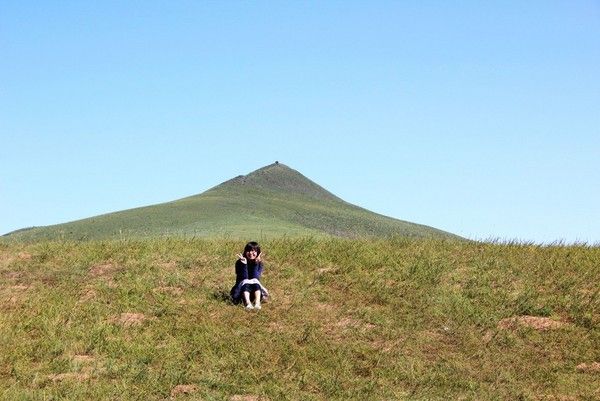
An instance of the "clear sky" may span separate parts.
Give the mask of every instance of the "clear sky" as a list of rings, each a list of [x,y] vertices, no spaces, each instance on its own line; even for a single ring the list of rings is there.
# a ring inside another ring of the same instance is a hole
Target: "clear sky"
[[[54,224],[120,210],[169,201],[199,193],[237,175],[245,174],[277,160],[293,168],[345,200],[378,213],[431,226],[474,239],[518,240],[545,243],[555,241],[600,243],[600,1],[575,1],[143,1],[4,1],[0,3],[0,234],[24,227]]]

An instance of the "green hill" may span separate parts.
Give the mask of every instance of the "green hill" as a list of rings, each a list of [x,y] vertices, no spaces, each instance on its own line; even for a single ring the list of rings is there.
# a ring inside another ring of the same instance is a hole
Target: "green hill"
[[[240,238],[266,238],[283,235],[294,236],[300,235],[349,237],[382,236],[433,237],[457,237],[443,231],[377,214],[343,201],[306,177],[281,163],[277,162],[246,175],[233,178],[201,194],[170,202],[97,216],[63,224],[19,230],[6,235],[12,238],[22,240],[61,239],[103,239],[124,237],[129,238],[153,237],[167,235],[208,237],[213,236]]]

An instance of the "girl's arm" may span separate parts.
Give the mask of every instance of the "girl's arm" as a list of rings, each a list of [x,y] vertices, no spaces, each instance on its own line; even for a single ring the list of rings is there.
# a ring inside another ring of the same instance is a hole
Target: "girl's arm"
[[[245,279],[248,279],[248,273],[247,264],[242,263],[239,259],[235,264],[236,278],[236,282],[239,282]]]

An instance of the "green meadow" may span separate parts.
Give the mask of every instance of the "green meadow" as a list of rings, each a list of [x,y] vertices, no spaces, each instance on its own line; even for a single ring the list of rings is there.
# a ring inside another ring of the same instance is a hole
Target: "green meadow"
[[[348,239],[308,236],[262,240],[266,266],[263,281],[273,295],[260,311],[248,311],[229,302],[228,293],[234,281],[233,265],[245,242],[230,239],[170,238],[108,240],[19,242],[5,238],[0,244],[0,399],[5,400],[424,400],[600,400],[600,248],[583,245],[544,246],[519,243],[482,243],[442,239]]]

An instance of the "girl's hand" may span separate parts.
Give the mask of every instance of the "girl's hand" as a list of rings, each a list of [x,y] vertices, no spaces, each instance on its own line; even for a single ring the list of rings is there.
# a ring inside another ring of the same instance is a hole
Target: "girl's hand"
[[[256,262],[260,263],[261,261],[262,263],[262,259],[264,255],[264,252],[260,252],[262,253],[260,254],[256,257]]]
[[[244,264],[247,264],[247,260],[243,255],[243,253],[242,255],[241,253],[236,255],[240,261]]]

